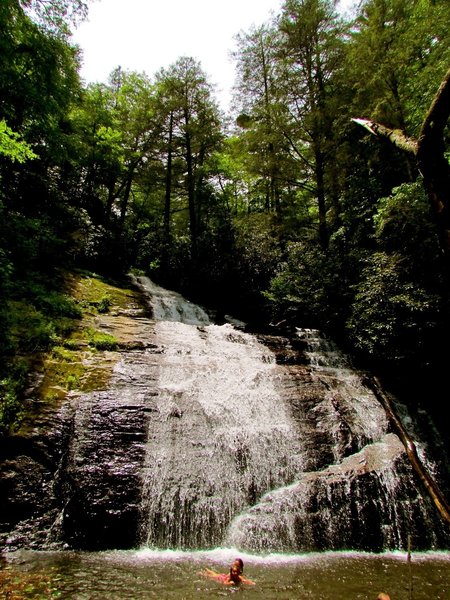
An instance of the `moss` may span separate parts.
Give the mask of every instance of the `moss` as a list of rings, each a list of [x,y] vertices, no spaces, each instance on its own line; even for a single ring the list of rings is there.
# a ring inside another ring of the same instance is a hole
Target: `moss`
[[[117,349],[118,343],[115,337],[109,334],[94,330],[95,329],[89,329],[86,331],[86,335],[89,341],[89,346],[90,346],[98,350],[110,350],[112,351]]]
[[[67,275],[65,293],[49,295],[48,301],[40,301],[39,307],[25,300],[12,303],[11,317],[14,347],[19,349],[23,358],[21,364],[27,366],[20,370],[20,378],[15,365],[16,357],[4,371],[8,374],[0,382],[0,434],[19,427],[21,420],[33,409],[27,407],[23,402],[24,390],[29,384],[27,375],[32,372],[40,374],[41,380],[35,392],[44,404],[51,405],[62,402],[69,391],[88,392],[105,388],[109,381],[114,364],[118,357],[110,354],[120,346],[115,336],[103,331],[102,327],[114,327],[114,315],[139,306],[138,294],[120,283],[110,281],[91,273],[72,273]],[[44,293],[39,293],[41,300]]]
[[[127,308],[131,300],[136,296],[135,292],[123,286],[123,283],[119,282],[110,281],[94,274],[85,274],[72,277],[72,290],[73,296],[78,303],[83,309],[84,314],[89,313],[100,313]]]
[[[56,346],[52,349],[51,354],[51,356],[56,360],[66,361],[69,362],[73,362],[74,358],[74,354],[68,349],[64,346]]]
[[[67,392],[75,389],[79,389],[79,384],[84,374],[86,368],[82,361],[80,356],[75,353],[64,350],[64,352],[69,352],[69,357],[66,357],[60,352],[46,356],[43,361],[42,368],[42,380],[38,391],[42,400],[52,403],[65,397]]]

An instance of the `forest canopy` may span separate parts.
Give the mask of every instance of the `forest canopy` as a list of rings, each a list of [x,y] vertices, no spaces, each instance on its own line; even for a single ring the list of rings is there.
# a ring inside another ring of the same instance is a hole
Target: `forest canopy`
[[[49,349],[64,333],[64,316],[77,313],[65,290],[65,273],[82,268],[117,278],[134,268],[216,310],[251,321],[318,328],[337,339],[365,364],[388,372],[437,374],[446,360],[439,349],[449,332],[449,150],[448,107],[450,54],[450,3],[446,0],[361,0],[352,20],[342,18],[332,0],[284,0],[276,17],[236,36],[236,78],[234,102],[229,114],[222,113],[209,78],[195,57],[184,57],[152,74],[115,69],[106,83],[84,84],[79,77],[80,51],[71,41],[71,28],[88,14],[88,3],[81,0],[3,0],[0,7],[0,320],[1,333],[0,421],[9,421],[30,365],[22,357]],[[410,151],[395,140],[422,145],[423,153]],[[430,112],[440,88],[441,98],[435,113]]]

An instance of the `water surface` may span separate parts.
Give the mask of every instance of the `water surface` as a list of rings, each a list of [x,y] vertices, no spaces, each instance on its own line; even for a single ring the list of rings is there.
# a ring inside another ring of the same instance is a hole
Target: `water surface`
[[[29,579],[29,584],[19,596],[8,595],[5,586],[0,598],[57,598],[83,600],[98,600],[103,599],[126,600],[150,598],[167,599],[236,598],[263,599],[291,600],[295,599],[334,600],[375,600],[380,591],[388,592],[392,600],[450,600],[450,553],[414,553],[410,563],[404,553],[367,554],[363,553],[319,553],[300,555],[278,555],[258,556],[241,554],[245,564],[244,574],[256,582],[256,586],[237,589],[224,587],[216,582],[201,577],[198,572],[205,567],[224,572],[237,554],[232,550],[216,550],[205,552],[185,552],[140,550],[97,553],[20,551],[7,555],[6,569],[0,570],[0,575],[7,573],[17,581]],[[32,587],[38,576],[48,581],[47,595],[39,595]]]

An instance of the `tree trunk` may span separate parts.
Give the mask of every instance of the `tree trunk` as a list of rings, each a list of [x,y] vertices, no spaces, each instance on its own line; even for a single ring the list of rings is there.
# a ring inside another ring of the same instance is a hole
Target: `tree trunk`
[[[450,166],[445,156],[444,130],[450,115],[450,69],[449,69],[434,99],[423,123],[418,142],[417,153],[417,161],[419,169],[424,179],[424,185],[431,203],[439,229],[441,241],[444,250],[450,258]]]
[[[188,204],[189,210],[190,233],[191,239],[191,248],[192,258],[196,259],[197,251],[197,222],[196,213],[195,190],[193,159],[191,143],[191,138],[189,130],[189,116],[185,114],[186,132],[185,138],[186,152],[187,178]]]
[[[326,214],[325,186],[324,179],[324,155],[318,147],[318,143],[316,141],[315,148],[315,172],[317,191],[318,210],[319,222],[319,236],[321,248],[325,251],[328,249],[329,241]]]
[[[167,164],[166,171],[165,192],[164,215],[164,236],[166,241],[169,239],[170,231],[171,196],[172,178],[172,157],[173,151],[172,147],[173,135],[173,112],[170,113],[169,134],[167,154]]]
[[[435,505],[444,521],[450,524],[450,508],[442,492],[434,479],[419,458],[415,445],[401,422],[389,397],[383,390],[379,380],[375,377],[367,377],[366,382],[372,390],[384,408],[388,418],[393,425],[397,433],[405,448],[408,457],[413,468]]]
[[[124,225],[127,211],[133,178],[134,172],[134,167],[130,167],[130,168],[127,174],[126,182],[123,196],[121,204],[120,217],[119,224],[120,222],[120,229],[122,230]]]

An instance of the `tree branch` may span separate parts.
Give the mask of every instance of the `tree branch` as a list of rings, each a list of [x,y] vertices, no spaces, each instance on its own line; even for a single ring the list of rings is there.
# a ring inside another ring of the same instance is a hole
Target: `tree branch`
[[[352,121],[362,126],[375,136],[388,139],[391,143],[400,149],[414,155],[417,155],[417,148],[418,144],[417,140],[407,137],[400,129],[392,129],[368,119],[352,118]]]
[[[444,521],[450,524],[450,507],[441,490],[418,456],[415,445],[400,420],[389,397],[383,390],[379,380],[375,377],[368,376],[365,383],[370,387],[384,408],[388,418],[395,428],[398,435],[404,446],[408,457],[412,466],[435,505]]]

